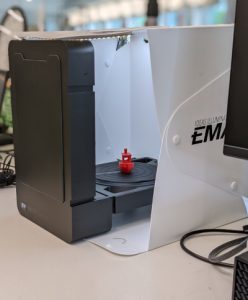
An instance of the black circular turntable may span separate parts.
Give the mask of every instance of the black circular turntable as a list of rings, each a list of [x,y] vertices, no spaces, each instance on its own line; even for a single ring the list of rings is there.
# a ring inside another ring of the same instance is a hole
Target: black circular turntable
[[[96,183],[100,185],[116,187],[139,187],[151,185],[154,185],[156,174],[157,164],[156,166],[155,160],[143,159],[136,160],[138,161],[133,160],[135,164],[134,168],[130,174],[126,174],[121,172],[119,168],[119,164],[118,161],[114,162],[107,163],[96,166]]]
[[[96,190],[100,197],[110,197],[112,200],[113,213],[122,213],[146,206],[151,207],[152,202],[157,166],[157,160],[152,158],[141,158],[137,159],[131,159],[135,166],[129,174],[122,171],[119,165],[120,161],[101,164],[96,166]]]

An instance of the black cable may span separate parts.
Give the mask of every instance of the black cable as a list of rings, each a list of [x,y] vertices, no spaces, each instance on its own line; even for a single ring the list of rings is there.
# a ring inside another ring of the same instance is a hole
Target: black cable
[[[13,157],[11,154],[10,154],[6,155],[6,156],[3,162],[3,170],[9,170],[10,166],[11,166],[11,162]]]
[[[3,160],[4,161],[0,163],[0,188],[6,187],[7,186],[14,185],[16,180],[15,169],[14,165],[13,167],[12,165],[12,161],[14,158],[14,153],[5,153],[7,154]]]
[[[15,183],[15,175],[13,170],[10,170],[6,171],[0,172],[0,187],[4,187],[12,185],[16,184]]]
[[[241,238],[235,239],[227,242],[217,247],[213,250],[210,252],[209,257],[210,262],[214,262],[213,263],[217,262],[221,262],[226,260],[237,255],[247,247],[247,243],[248,237],[243,237]],[[225,250],[226,252],[224,254],[220,254],[224,252]],[[228,251],[227,252],[228,249],[232,249]]]
[[[14,153],[14,149],[9,149],[11,150],[0,150],[0,155],[1,153],[4,154],[8,154],[12,152],[13,153]]]
[[[221,229],[205,229],[193,231],[186,234],[181,238],[180,243],[181,248],[188,254],[197,259],[202,261],[213,265],[222,267],[233,268],[234,264],[223,262],[227,259],[232,257],[236,255],[246,248],[248,239],[248,235],[247,226],[243,226],[243,230]],[[191,238],[198,235],[203,234],[208,234],[210,233],[237,234],[246,236],[236,239],[232,240],[217,247],[211,251],[208,257],[201,256],[200,254],[194,252],[187,247],[186,248],[185,242]],[[222,255],[220,254],[231,248],[232,249]]]

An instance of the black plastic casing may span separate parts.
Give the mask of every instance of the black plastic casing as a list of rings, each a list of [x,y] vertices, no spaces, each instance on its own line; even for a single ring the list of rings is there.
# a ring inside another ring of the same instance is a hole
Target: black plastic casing
[[[87,237],[109,231],[112,225],[112,198],[103,197],[95,191],[95,97],[93,89],[94,83],[94,50],[90,41],[36,40],[34,41],[11,41],[9,48],[10,69],[12,82],[12,99],[17,180],[17,202],[20,213],[24,216],[67,242],[72,242]]]
[[[245,252],[235,258],[235,266],[234,273],[233,286],[233,290],[232,299],[235,300],[239,300],[248,299],[248,252]]]
[[[233,48],[231,73],[228,104],[227,117],[227,122],[225,134],[224,154],[230,156],[244,159],[248,159],[248,82],[248,41],[247,37],[248,33],[248,1],[244,0],[237,0],[236,9],[236,17],[235,24]]]

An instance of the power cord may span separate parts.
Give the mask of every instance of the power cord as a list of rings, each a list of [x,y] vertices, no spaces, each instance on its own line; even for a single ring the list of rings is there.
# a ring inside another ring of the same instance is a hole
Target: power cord
[[[188,254],[197,259],[210,264],[217,266],[229,268],[234,268],[234,264],[223,262],[226,260],[237,255],[247,247],[248,235],[248,225],[244,225],[243,230],[221,229],[205,229],[193,231],[186,234],[181,238],[180,243],[181,248]],[[214,234],[212,233],[221,234],[231,234],[244,235],[243,237],[237,238],[227,242],[217,247],[211,251],[208,257],[205,257],[199,254],[192,251],[185,245],[186,241],[193,237],[195,237],[204,234]]]

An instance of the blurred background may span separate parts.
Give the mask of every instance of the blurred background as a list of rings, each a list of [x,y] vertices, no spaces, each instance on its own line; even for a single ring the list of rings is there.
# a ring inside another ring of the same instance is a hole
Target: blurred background
[[[146,25],[174,26],[191,25],[199,25],[216,24],[233,23],[235,10],[235,0],[0,0],[0,20],[5,12],[10,6],[17,5],[23,9],[27,17],[29,30],[45,30],[49,31],[60,30],[81,30],[114,29],[124,27],[138,27]]]
[[[234,22],[236,0],[0,0],[0,106],[0,145],[12,143],[12,126],[11,99],[10,87],[11,83],[8,71],[8,44],[11,39],[19,38],[14,33],[26,30],[35,31],[78,30],[78,31],[87,30],[116,29],[126,27],[140,27],[146,25],[173,26],[196,25],[230,24]]]

